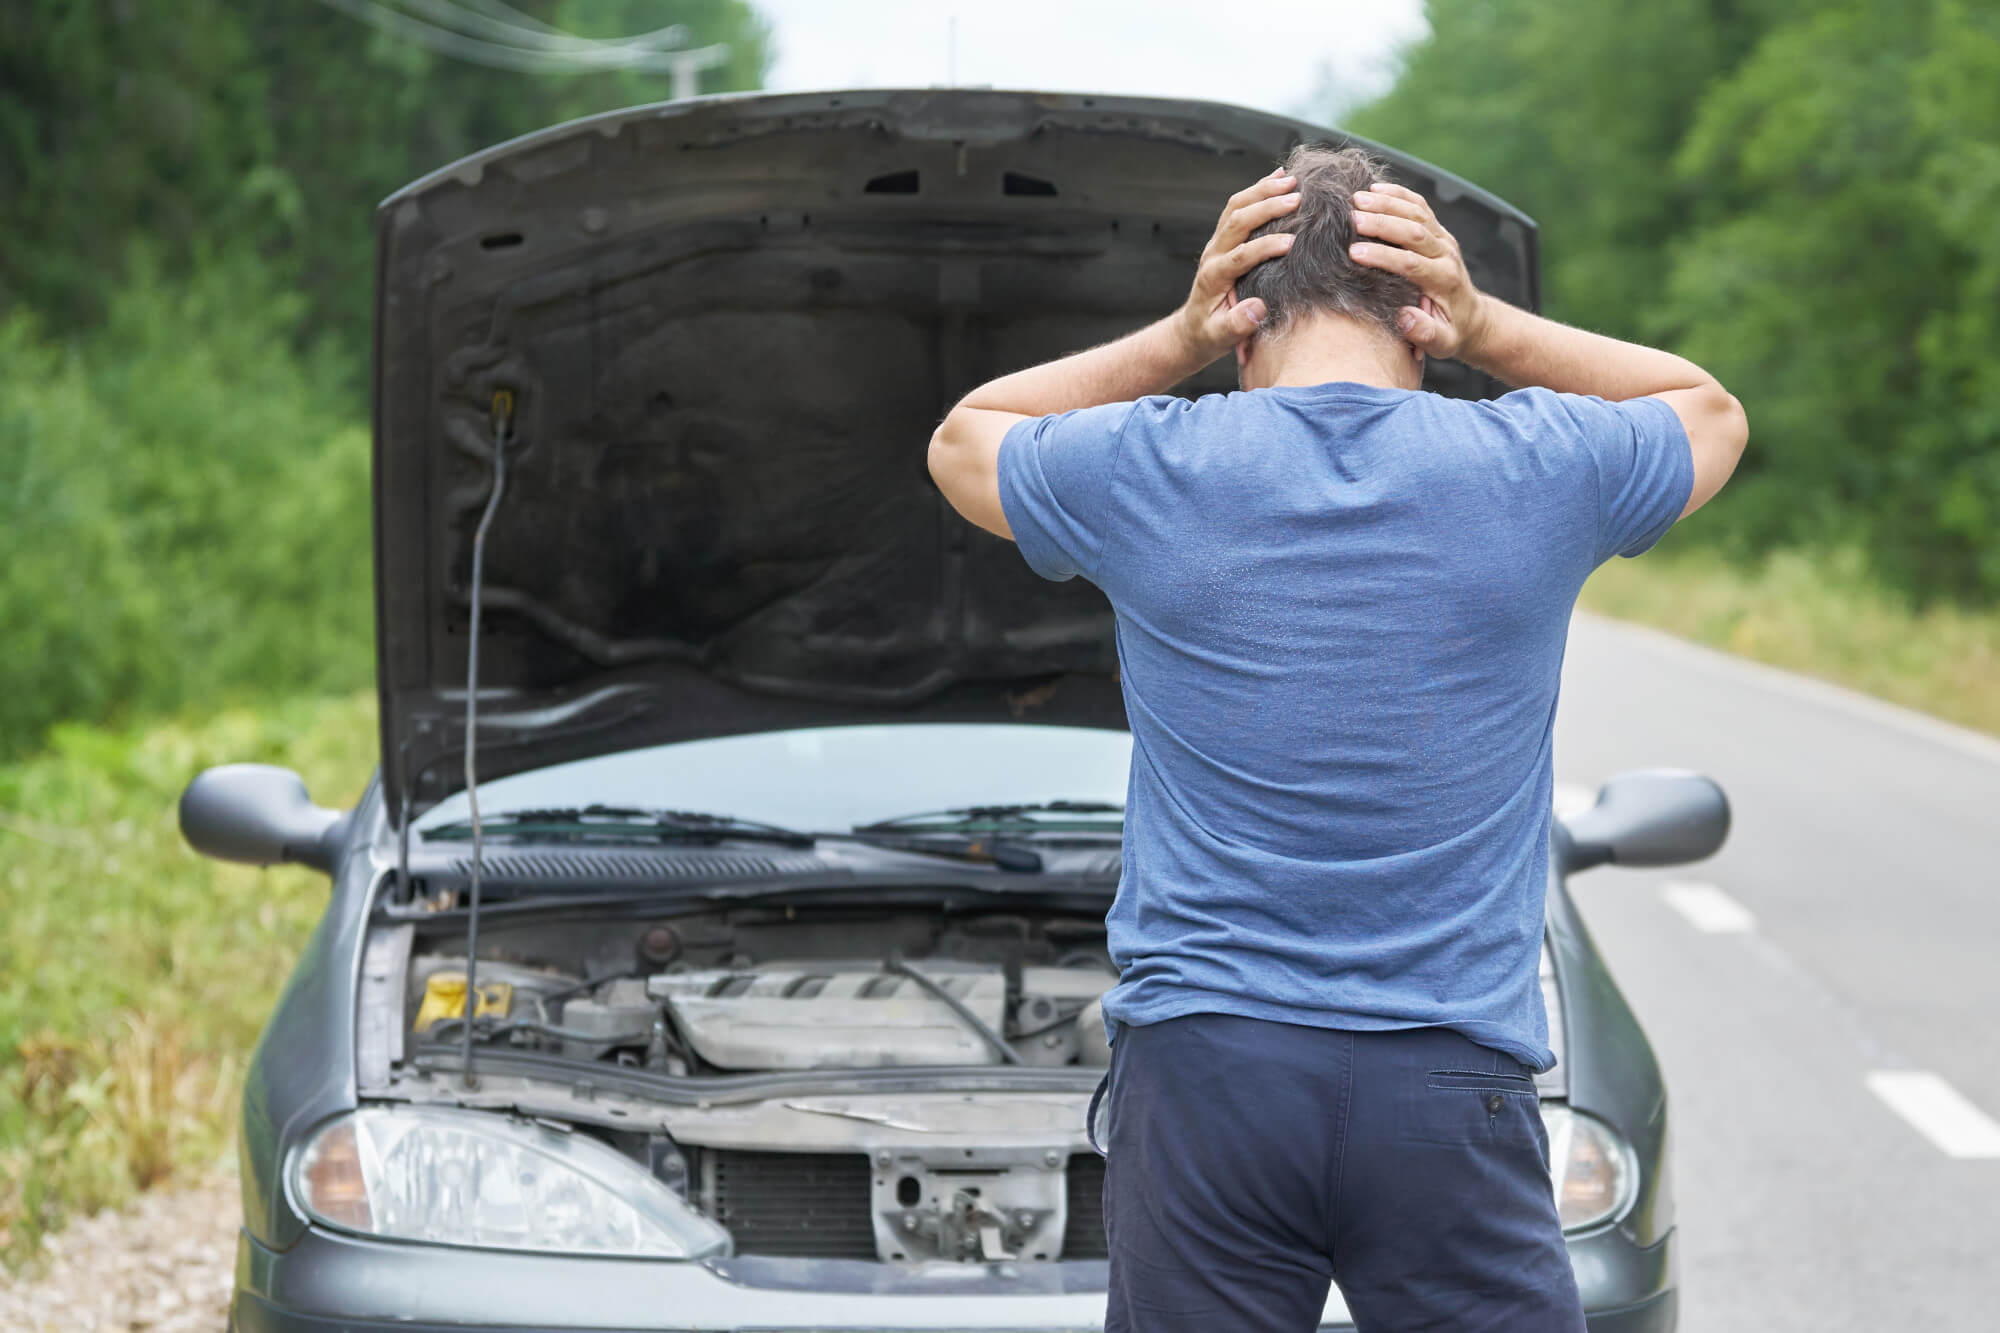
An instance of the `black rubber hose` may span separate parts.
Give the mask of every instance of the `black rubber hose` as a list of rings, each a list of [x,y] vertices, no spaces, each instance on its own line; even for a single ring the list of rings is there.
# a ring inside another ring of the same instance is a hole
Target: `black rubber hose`
[[[884,960],[884,971],[910,979],[929,994],[946,1004],[961,1020],[996,1052],[1003,1063],[1019,1065],[1024,1063],[1004,1038],[961,1001],[938,984],[912,967],[895,951]]]

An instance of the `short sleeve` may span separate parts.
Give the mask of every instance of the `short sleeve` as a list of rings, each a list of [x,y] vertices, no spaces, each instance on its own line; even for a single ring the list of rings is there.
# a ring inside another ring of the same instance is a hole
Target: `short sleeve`
[[[1659,398],[1645,397],[1618,402],[1577,395],[1557,395],[1565,411],[1578,428],[1597,471],[1598,523],[1596,562],[1601,564],[1615,554],[1632,558],[1652,547],[1679,518],[1691,494],[1694,478],[1692,452],[1685,430],[1673,409]]]
[[[1124,435],[1135,405],[1126,401],[1018,422],[1004,436],[996,461],[1001,506],[1022,555],[1033,570],[1044,578],[1062,582],[1079,574],[1095,580],[1106,542],[1110,491]]]

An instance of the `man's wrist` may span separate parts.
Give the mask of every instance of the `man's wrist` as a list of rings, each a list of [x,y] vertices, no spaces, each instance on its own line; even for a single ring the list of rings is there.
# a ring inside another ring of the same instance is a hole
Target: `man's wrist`
[[[1482,292],[1475,292],[1473,301],[1467,313],[1456,358],[1464,363],[1486,370],[1486,361],[1494,349],[1496,324],[1504,319],[1504,311],[1497,309],[1501,304]]]
[[[1164,378],[1159,390],[1163,392],[1199,371],[1220,357],[1228,348],[1217,350],[1206,345],[1202,339],[1200,322],[1184,308],[1153,325],[1157,338],[1158,371]]]

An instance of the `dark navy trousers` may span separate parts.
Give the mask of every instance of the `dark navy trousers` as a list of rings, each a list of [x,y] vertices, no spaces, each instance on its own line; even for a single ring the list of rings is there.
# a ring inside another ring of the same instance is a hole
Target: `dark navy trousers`
[[[1120,1030],[1094,1127],[1108,1160],[1103,1208],[1111,1256],[1107,1333],[1302,1333],[1317,1326],[1332,1281],[1337,1281],[1361,1333],[1581,1333],[1585,1325],[1552,1194],[1546,1137],[1530,1072],[1516,1060],[1444,1028],[1367,1032],[1317,1028],[1222,1015],[1199,1014]]]

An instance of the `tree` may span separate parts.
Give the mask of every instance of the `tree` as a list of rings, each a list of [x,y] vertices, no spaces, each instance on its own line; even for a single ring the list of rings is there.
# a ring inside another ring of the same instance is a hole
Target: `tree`
[[[571,117],[669,96],[666,77],[623,70],[558,77],[521,74],[448,59],[305,0],[179,0],[171,5],[112,0],[0,0],[0,235],[0,309],[26,305],[55,331],[89,328],[102,317],[135,243],[150,248],[170,271],[187,269],[213,252],[255,253],[308,294],[311,330],[332,332],[359,365],[367,344],[373,205],[402,184],[471,151]],[[611,35],[682,23],[692,45],[727,43],[732,60],[703,77],[706,92],[757,86],[769,62],[768,31],[745,0],[542,0],[535,16],[583,35]]]

